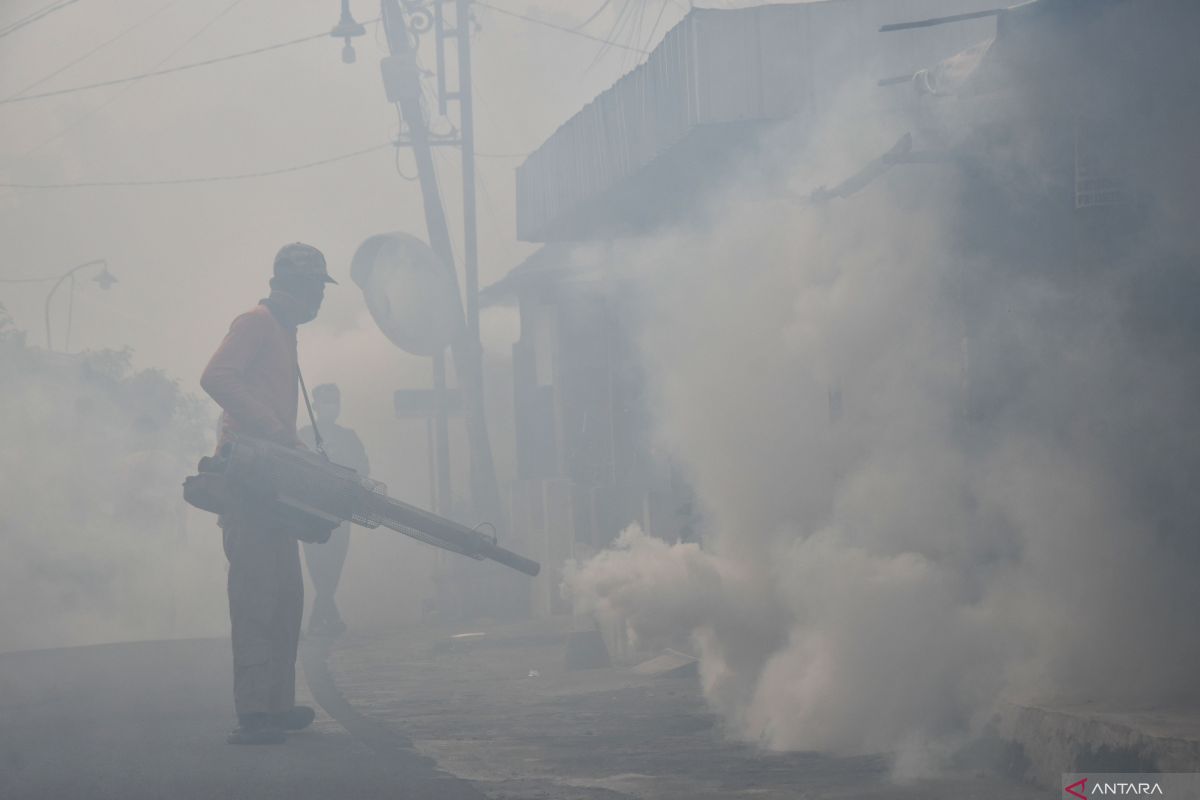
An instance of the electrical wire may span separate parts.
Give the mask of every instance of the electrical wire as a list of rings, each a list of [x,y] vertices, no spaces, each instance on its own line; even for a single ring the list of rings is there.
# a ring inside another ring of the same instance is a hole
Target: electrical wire
[[[24,153],[22,157],[27,158],[48,145],[56,141],[77,128],[89,119],[110,106],[126,95],[136,84],[130,83],[109,97],[98,105],[86,111],[52,136],[43,140],[32,148]],[[222,9],[213,17],[156,63],[155,68],[160,67],[168,62],[187,47],[242,0],[232,0],[234,1]]]
[[[394,163],[395,171],[399,177],[408,182],[415,182],[419,177],[419,175],[410,175],[406,174],[401,170],[400,163],[400,151],[402,146],[400,142],[403,132],[404,124],[403,115],[399,103],[395,103],[395,108],[397,112],[399,126],[394,144],[395,146],[395,154]]]
[[[631,35],[628,40],[640,45],[642,37],[642,32],[645,12],[650,0],[638,0],[637,4],[636,21]],[[628,54],[622,58],[622,64],[625,65]]]
[[[41,283],[55,281],[57,280],[62,276],[56,275],[47,277],[33,278],[0,278],[0,283],[8,284]]]
[[[602,0],[601,5],[585,20],[581,23],[573,28],[578,31],[586,27],[603,13],[611,4],[612,0]]]
[[[112,37],[99,44],[56,70],[31,83],[4,99],[11,99],[22,95],[34,88],[45,83],[74,66],[80,63],[99,51],[109,46],[179,2],[179,0],[170,0],[166,4],[121,31]]]
[[[22,18],[0,29],[0,39],[55,12],[73,4],[79,0],[60,0],[62,1],[53,3],[29,14]]]
[[[670,0],[664,0],[652,27],[648,38],[647,38],[645,46],[649,48],[654,45],[654,40],[666,10],[670,4]]]
[[[624,0],[616,19],[610,28],[607,36],[604,40],[605,44],[596,53],[586,69],[588,71],[594,68],[611,50],[613,46],[625,46],[617,42],[618,36],[628,23],[631,16],[630,10],[632,3],[637,0]]]
[[[224,182],[244,180],[274,176],[296,172],[341,161],[395,146],[393,141],[356,150],[331,157],[277,169],[225,175],[191,177],[168,179],[90,181],[62,183],[43,183],[39,184],[10,182],[0,182],[0,188],[43,190],[61,189],[160,186]]]
[[[487,209],[488,213],[497,229],[502,227],[499,215],[496,210],[494,201],[490,191],[483,171],[477,171],[476,173],[480,189],[485,201],[484,205]]]
[[[403,172],[400,165],[400,150],[404,146],[396,142],[395,147],[395,153],[394,166],[396,174],[405,181],[410,182],[414,182],[418,180],[419,176],[415,174],[414,175],[410,175]]]
[[[159,63],[163,63],[173,57],[184,49],[207,31],[217,22],[231,11],[235,7],[240,4],[244,0],[233,0],[211,18],[200,28],[179,45],[167,56]]]
[[[649,54],[645,50],[622,43],[601,37],[594,36],[585,32],[556,24],[546,20],[528,16],[501,8],[479,0],[473,0],[474,5],[489,9],[497,13],[580,37],[612,47],[615,47],[645,55]]]
[[[55,10],[60,6],[64,4],[64,0],[53,0],[48,4],[29,12],[24,15],[12,21],[0,24],[0,31],[4,31],[13,29],[21,25],[29,23],[44,14]]]
[[[373,38],[378,52],[386,54],[388,53],[386,42],[380,42],[380,35],[383,31],[384,26],[382,18],[377,18],[375,22]]]
[[[57,5],[62,0],[54,0],[48,6],[37,9],[28,13],[23,16],[9,22],[0,24],[0,31],[6,30],[14,27],[29,20],[49,7]]]
[[[120,78],[57,90],[1,100],[0,105],[22,102],[128,83],[202,67],[264,53],[328,37],[328,33],[322,33],[298,38],[228,55],[185,64],[174,67],[146,72]]]
[[[66,331],[64,341],[64,351],[69,352],[70,348],[69,346],[71,333],[73,325],[73,316],[74,296],[76,279],[74,273],[69,277],[68,304],[68,310]]]
[[[439,164],[445,157],[448,161],[448,156],[444,156],[438,149],[434,149],[432,156],[432,164],[434,181],[438,187],[447,185],[443,182],[440,171]],[[453,236],[451,235],[449,243],[450,251],[449,256],[452,264],[460,263],[455,248]],[[441,199],[444,208],[446,200],[444,194]],[[450,164],[447,166],[452,169],[454,165]]]

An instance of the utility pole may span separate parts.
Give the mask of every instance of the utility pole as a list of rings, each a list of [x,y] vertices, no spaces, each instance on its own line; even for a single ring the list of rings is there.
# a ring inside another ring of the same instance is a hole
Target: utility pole
[[[464,268],[466,281],[467,319],[469,335],[474,342],[480,342],[478,295],[478,269],[476,212],[475,160],[473,118],[473,103],[471,70],[469,0],[455,0],[456,8],[455,31],[457,36],[460,119],[461,131],[464,231]]]
[[[459,50],[460,85],[459,96],[463,122],[465,246],[464,263],[467,287],[465,316],[463,309],[449,232],[434,168],[431,139],[425,118],[416,55],[399,0],[382,0],[382,16],[392,61],[383,68],[389,97],[398,104],[407,129],[417,168],[431,247],[449,270],[455,286],[460,333],[451,347],[463,403],[469,444],[471,497],[478,513],[489,519],[499,529],[506,528],[487,427],[483,394],[482,350],[478,322],[478,288],[474,180],[473,123],[470,107],[468,0],[456,0],[456,32]],[[444,366],[440,374],[435,358],[435,386],[444,388]],[[439,415],[439,441],[444,435],[444,414]],[[439,25],[442,0],[433,0]],[[439,506],[449,501],[439,497]]]

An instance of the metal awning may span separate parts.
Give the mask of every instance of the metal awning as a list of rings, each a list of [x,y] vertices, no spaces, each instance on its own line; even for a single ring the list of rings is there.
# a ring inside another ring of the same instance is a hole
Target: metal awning
[[[551,293],[565,283],[592,283],[605,280],[608,275],[607,264],[610,258],[610,249],[606,244],[590,245],[574,243],[551,243],[541,247],[496,282],[480,290],[480,301],[484,307],[510,304],[523,295]]]
[[[480,290],[480,302],[483,307],[511,304],[520,293],[528,288],[552,285],[568,269],[565,265],[569,256],[569,247],[565,245],[551,244],[540,248],[511,270],[502,278]]]

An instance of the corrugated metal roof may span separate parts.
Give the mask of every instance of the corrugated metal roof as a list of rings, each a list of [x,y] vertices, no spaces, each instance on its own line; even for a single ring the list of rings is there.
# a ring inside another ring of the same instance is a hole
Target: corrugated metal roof
[[[669,33],[647,59],[560,127],[517,169],[517,225],[519,238],[530,242],[602,237],[621,229],[645,229],[675,211],[697,191],[689,182],[737,144],[752,139],[751,128],[801,114],[817,115],[827,108],[847,79],[909,74],[992,33],[991,19],[896,34],[878,34],[880,24],[994,6],[993,0],[827,0],[823,2],[767,5],[740,9],[694,9]]]

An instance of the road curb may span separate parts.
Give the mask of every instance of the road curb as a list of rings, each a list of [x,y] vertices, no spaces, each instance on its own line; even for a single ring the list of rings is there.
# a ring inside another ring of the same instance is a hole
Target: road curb
[[[470,783],[438,768],[434,760],[417,752],[408,738],[383,722],[361,713],[348,702],[337,688],[328,668],[328,660],[332,647],[330,639],[311,637],[302,642],[300,656],[306,682],[315,701],[356,740],[373,750],[393,768],[397,776],[397,797],[434,798],[449,800],[486,800],[486,796]]]
[[[1057,787],[1062,773],[1107,772],[1200,772],[1200,717],[1174,713],[1134,713],[1128,714],[1077,709],[1056,709],[1010,703],[999,709],[996,719],[997,731],[1001,738],[1020,747],[1026,758],[1024,779],[1048,787]]]

